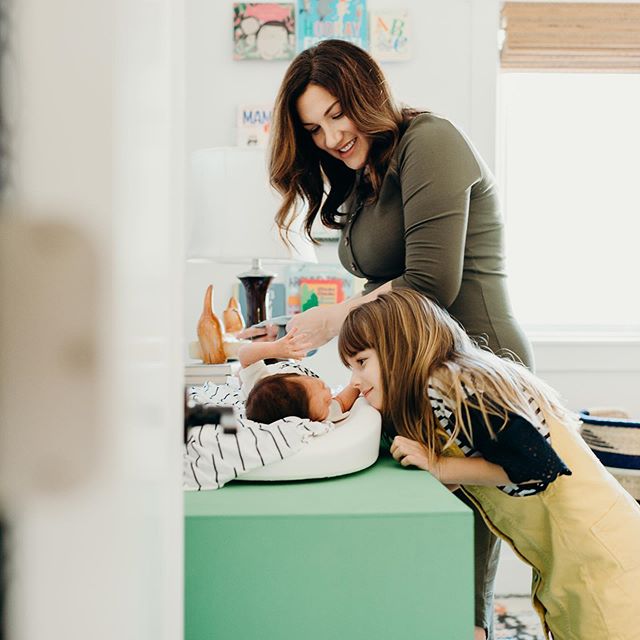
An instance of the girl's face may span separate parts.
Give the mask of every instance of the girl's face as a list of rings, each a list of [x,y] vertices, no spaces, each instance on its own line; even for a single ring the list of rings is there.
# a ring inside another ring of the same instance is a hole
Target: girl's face
[[[352,372],[350,383],[359,390],[361,394],[365,397],[370,405],[379,411],[382,410],[383,395],[381,374],[379,360],[376,351],[370,349],[366,349],[347,359],[348,365]]]
[[[350,169],[357,170],[363,168],[366,163],[370,148],[370,142],[366,136],[358,130],[354,124],[343,112],[339,100],[322,87],[314,84],[309,84],[304,92],[297,101],[296,106],[300,119],[304,127],[311,135],[314,142],[318,148],[343,161]]]

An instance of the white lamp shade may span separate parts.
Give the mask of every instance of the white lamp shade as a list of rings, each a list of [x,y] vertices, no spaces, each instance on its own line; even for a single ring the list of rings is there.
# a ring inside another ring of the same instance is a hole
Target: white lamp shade
[[[281,197],[270,187],[264,149],[233,147],[218,147],[194,151],[191,158],[192,191],[191,222],[187,251],[187,259],[227,262],[246,262],[258,258],[273,262],[288,261],[317,262],[313,245],[302,234],[302,215],[298,215],[290,230],[289,237],[292,247],[287,247],[279,236],[274,220],[275,215],[281,203]]]

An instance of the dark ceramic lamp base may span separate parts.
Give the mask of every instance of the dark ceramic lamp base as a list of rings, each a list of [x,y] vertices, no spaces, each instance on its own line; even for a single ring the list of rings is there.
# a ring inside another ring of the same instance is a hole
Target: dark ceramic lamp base
[[[269,286],[274,276],[270,274],[256,275],[242,274],[238,276],[244,287],[246,295],[246,320],[247,326],[251,326],[267,319],[267,294]]]

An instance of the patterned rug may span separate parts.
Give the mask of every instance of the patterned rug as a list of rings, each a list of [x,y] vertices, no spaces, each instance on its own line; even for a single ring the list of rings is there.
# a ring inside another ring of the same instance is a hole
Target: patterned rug
[[[544,640],[539,618],[533,609],[529,596],[495,596],[495,640]]]

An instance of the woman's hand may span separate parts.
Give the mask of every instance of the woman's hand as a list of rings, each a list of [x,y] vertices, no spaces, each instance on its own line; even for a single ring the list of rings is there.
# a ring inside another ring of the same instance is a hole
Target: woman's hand
[[[437,466],[434,461],[423,444],[405,437],[400,436],[396,436],[393,441],[390,450],[393,458],[405,467],[410,466],[414,466],[429,472],[438,477],[435,472]]]
[[[295,315],[289,321],[286,328],[290,333],[294,328],[308,335],[312,349],[322,346],[338,334],[345,317],[348,309],[344,303],[339,303],[314,307],[303,312]]]
[[[358,294],[340,303],[318,306],[307,310],[292,317],[287,324],[287,331],[297,327],[301,332],[307,333],[310,337],[312,348],[317,348],[323,345],[333,338],[338,335],[344,321],[351,309],[375,299],[381,294],[392,290],[391,283],[387,282],[381,285],[373,291],[365,295]]]

